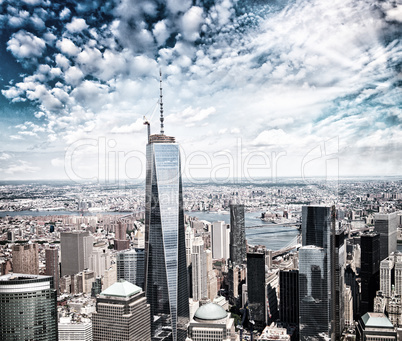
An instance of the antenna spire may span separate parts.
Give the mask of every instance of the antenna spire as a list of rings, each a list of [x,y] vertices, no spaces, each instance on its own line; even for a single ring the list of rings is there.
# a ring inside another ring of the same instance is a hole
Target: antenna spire
[[[160,67],[160,102],[159,100],[160,106],[160,116],[161,128],[160,132],[163,136],[164,134],[164,124],[163,107],[163,103],[162,86],[162,72]]]

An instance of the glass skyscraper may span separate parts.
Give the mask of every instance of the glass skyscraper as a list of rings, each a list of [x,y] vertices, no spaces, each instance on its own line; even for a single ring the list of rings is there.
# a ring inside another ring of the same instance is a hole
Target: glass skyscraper
[[[186,264],[185,236],[180,157],[179,147],[174,138],[164,135],[162,129],[161,134],[150,135],[147,147],[146,198],[145,233],[145,288],[148,301],[151,307],[152,330],[154,334],[159,332],[163,326],[166,333],[166,326],[171,326],[171,341],[184,340],[186,336],[186,325],[189,320],[189,309]]]
[[[53,277],[49,276],[11,273],[0,277],[0,340],[5,341],[25,340],[46,341],[58,341],[57,307],[57,294],[53,282]]]

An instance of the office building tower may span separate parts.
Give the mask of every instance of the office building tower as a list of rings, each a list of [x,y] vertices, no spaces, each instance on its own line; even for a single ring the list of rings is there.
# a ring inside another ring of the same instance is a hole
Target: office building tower
[[[397,215],[395,212],[390,214],[382,214],[376,213],[375,216],[375,223],[374,221],[375,226],[374,231],[380,234],[380,261],[386,258],[393,252],[397,251]]]
[[[209,301],[213,301],[217,294],[217,277],[212,265],[212,251],[210,250],[206,250],[206,254],[207,274],[207,297],[211,300]]]
[[[360,273],[361,281],[361,292],[360,313],[362,317],[365,313],[373,311],[373,303],[376,291],[379,290],[380,251],[380,235],[373,232],[362,234],[361,239],[361,269]]]
[[[81,318],[80,320],[74,320],[70,317],[61,317],[58,325],[58,329],[59,341],[93,341],[92,332],[92,323],[90,319]]]
[[[299,315],[300,341],[313,339],[322,340],[331,339],[331,308],[330,304],[331,294],[331,286],[328,280],[328,273],[327,254],[326,249],[312,245],[308,246],[304,246],[299,249]]]
[[[116,263],[117,261],[117,280],[123,279],[129,282],[142,288],[144,288],[145,264],[145,253],[144,249],[132,249],[117,253]]]
[[[95,272],[95,276],[104,276],[105,271],[109,268],[111,264],[111,260],[110,251],[108,248],[106,243],[100,243],[94,245],[92,251],[89,268]]]
[[[328,318],[327,325],[330,326],[327,330],[328,336],[333,339],[340,339],[344,324],[344,299],[343,295],[344,287],[344,270],[346,262],[345,240],[344,231],[336,229],[336,225],[335,221],[336,213],[335,207],[309,206],[302,206],[302,242],[303,246],[315,246],[323,249],[325,263],[325,267],[320,267],[322,276],[328,290],[328,295],[326,299],[328,305],[329,313],[326,317]],[[300,305],[300,315],[308,313],[308,307],[305,312]],[[313,323],[312,319],[306,318],[305,321],[310,321]],[[307,331],[310,327],[303,326]],[[300,284],[298,289],[302,290]],[[303,298],[299,297],[301,303]],[[314,292],[311,297],[315,297]]]
[[[192,296],[193,300],[200,300],[207,297],[207,273],[206,254],[204,249],[204,245],[202,237],[196,237],[192,244],[191,264],[192,272]]]
[[[247,253],[247,280],[249,308],[251,319],[255,321],[256,327],[262,330],[267,323],[267,318],[268,318],[265,307],[266,307],[267,296],[266,273],[266,253]]]
[[[288,324],[297,325],[299,324],[299,270],[295,269],[287,269],[285,270],[280,270],[279,274],[280,296],[280,318],[281,322]]]
[[[189,225],[186,229],[185,237],[186,253],[186,263],[188,267],[189,267],[191,263],[192,245],[194,238],[194,232],[193,230]]]
[[[380,262],[380,289],[385,297],[390,297],[391,295],[392,277],[391,279],[394,266],[394,258],[392,254],[391,256],[386,258]],[[381,236],[380,238],[380,245],[381,243]]]
[[[0,277],[0,340],[5,341],[27,340],[44,341],[58,341],[57,315],[57,294],[53,284],[53,278],[49,276],[11,273]]]
[[[93,249],[93,238],[88,231],[73,231],[71,232],[64,232],[60,234],[61,252],[61,275],[73,275],[79,273],[85,269],[90,267],[90,261]]]
[[[158,325],[170,325],[173,341],[186,339],[186,325],[189,320],[189,300],[186,263],[185,233],[182,190],[181,167],[179,145],[175,142],[175,138],[164,135],[162,101],[161,102],[161,134],[149,135],[147,146],[145,230],[145,267],[146,271],[145,284],[146,295],[151,307],[151,312],[153,324],[153,332],[159,332]]]
[[[394,328],[394,327],[390,321],[384,313],[380,313],[368,312],[361,317],[356,328],[356,341],[372,341],[376,340],[387,341],[392,341],[397,340],[397,333]]]
[[[239,265],[243,263],[246,258],[246,249],[245,226],[245,220],[244,205],[240,204],[231,204],[230,207],[230,259],[233,265]]]
[[[114,249],[118,251],[129,249],[130,245],[130,243],[128,239],[127,238],[126,229],[127,231],[127,224],[120,221],[119,220],[115,228],[115,232]]]
[[[218,222],[213,222],[212,227],[211,241],[212,247],[212,255],[213,259],[228,259],[230,256],[230,231],[229,227],[225,222],[221,221],[216,221]]]
[[[13,271],[14,273],[33,274],[39,274],[39,267],[38,248],[38,244],[26,244],[24,245],[13,245],[12,252],[12,257]]]
[[[52,276],[54,280],[54,286],[58,294],[60,293],[59,282],[60,278],[59,263],[59,249],[54,246],[49,247],[51,248],[45,249],[45,253],[46,267],[45,274],[49,276]]]
[[[232,341],[236,340],[236,335],[235,330],[234,319],[229,317],[229,314],[222,307],[215,303],[208,303],[199,307],[195,313],[194,316],[189,325],[188,332],[188,341],[206,340],[211,341]]]
[[[124,280],[120,280],[112,285],[101,293],[96,299],[96,312],[92,314],[93,336],[93,341],[110,341],[119,340],[123,341],[140,340],[151,340],[151,329],[150,324],[151,320],[150,313],[150,307],[141,288]]]

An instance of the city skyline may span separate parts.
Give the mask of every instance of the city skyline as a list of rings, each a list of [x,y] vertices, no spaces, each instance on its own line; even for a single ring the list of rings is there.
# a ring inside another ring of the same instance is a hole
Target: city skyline
[[[214,3],[203,1],[122,1],[118,4],[113,1],[85,3],[37,0],[5,0],[0,3],[0,52],[3,62],[0,67],[1,121],[0,177],[5,180],[22,179],[52,179],[95,180],[144,178],[139,163],[145,160],[146,129],[143,125],[144,114],[150,120],[153,133],[159,129],[157,109],[159,68],[163,71],[166,133],[179,137],[184,162],[192,157],[193,173],[186,173],[187,177],[238,177],[246,163],[263,165],[251,175],[257,177],[302,176],[399,175],[398,162],[401,155],[400,65],[402,49],[400,37],[401,5],[382,2],[333,1],[329,3],[296,1],[278,3],[222,1]]]

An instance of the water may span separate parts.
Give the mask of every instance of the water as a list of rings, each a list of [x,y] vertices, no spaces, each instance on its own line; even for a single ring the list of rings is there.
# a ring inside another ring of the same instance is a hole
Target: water
[[[263,221],[259,218],[262,212],[260,210],[256,212],[245,212],[245,225],[248,227],[259,225],[268,225],[263,227],[253,228],[246,228],[246,237],[249,244],[254,245],[265,245],[267,249],[278,250],[286,246],[294,240],[299,233],[298,229],[294,227],[277,225],[273,225]],[[128,212],[108,212],[106,211],[96,212],[61,211],[4,211],[0,212],[0,217],[11,216],[11,217],[20,216],[34,216],[32,217],[45,216],[71,215],[82,216],[111,215],[121,215],[130,213]],[[193,217],[197,217],[200,220],[206,220],[210,222],[219,221],[225,221],[228,225],[230,222],[230,215],[226,214],[203,212],[186,212],[185,214]]]
[[[261,211],[256,212],[246,212],[245,214],[246,236],[248,243],[252,245],[265,245],[267,249],[278,250],[284,247],[290,243],[296,238],[300,231],[295,227],[277,225],[273,225],[260,219]],[[210,222],[219,221],[225,221],[228,225],[230,222],[230,214],[224,214],[204,212],[186,212],[186,215],[196,217],[200,220],[206,220]],[[257,225],[267,225],[266,227],[250,228],[251,226],[255,226]]]

